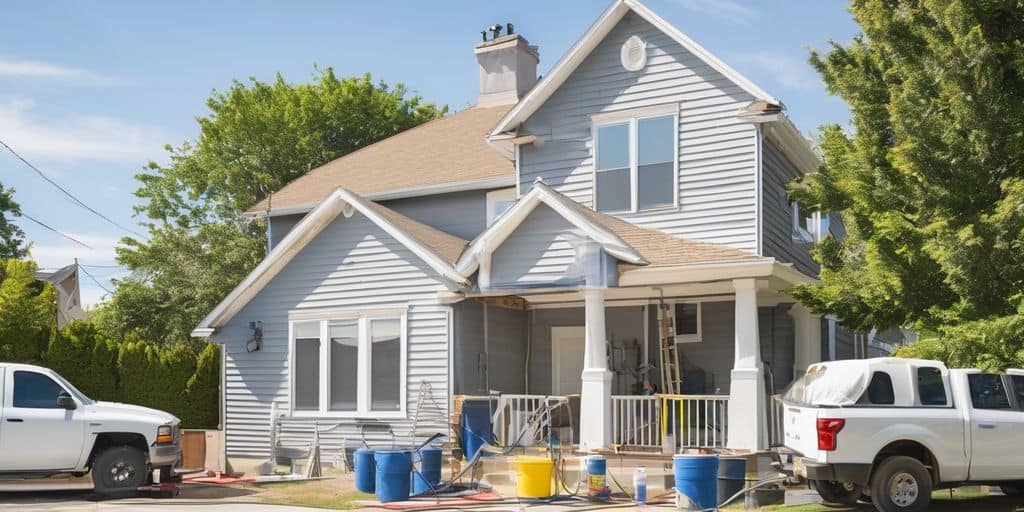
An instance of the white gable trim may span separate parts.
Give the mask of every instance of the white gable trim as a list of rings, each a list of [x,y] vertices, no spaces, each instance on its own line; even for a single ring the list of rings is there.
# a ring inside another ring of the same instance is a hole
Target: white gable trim
[[[489,263],[491,255],[539,205],[544,204],[553,209],[570,223],[600,245],[605,252],[621,261],[638,265],[646,265],[647,261],[632,247],[617,235],[594,223],[576,210],[575,206],[566,203],[567,199],[555,192],[541,180],[537,180],[531,190],[506,211],[498,220],[474,240],[460,258],[455,268],[464,277],[468,277],[480,267]]]
[[[628,12],[632,11],[653,25],[717,71],[756,98],[777,105],[781,105],[780,101],[762,89],[642,4],[636,0],[615,0],[611,5],[555,65],[549,73],[512,109],[502,118],[490,136],[495,137],[516,128],[540,108],[569,77]]]
[[[345,189],[338,187],[315,208],[303,218],[245,279],[219,304],[209,313],[191,333],[192,337],[207,337],[228,321],[246,305],[311,241],[342,213],[347,217],[357,211],[405,246],[444,278],[460,285],[469,284],[452,266],[435,252],[380,215],[361,197]]]

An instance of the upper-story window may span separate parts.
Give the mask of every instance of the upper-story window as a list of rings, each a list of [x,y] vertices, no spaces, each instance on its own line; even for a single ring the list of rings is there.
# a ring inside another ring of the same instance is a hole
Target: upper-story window
[[[793,238],[794,242],[803,243],[812,243],[819,242],[829,235],[830,229],[830,218],[828,214],[824,212],[817,211],[810,214],[802,214],[800,205],[795,202],[791,202],[791,206],[793,226]]]
[[[487,226],[491,226],[516,200],[516,188],[509,188],[490,191],[486,195],[486,206],[487,210],[486,214]]]
[[[678,192],[677,179],[677,115],[673,104],[671,113],[660,112],[638,112],[630,117],[618,113],[594,117],[594,128],[595,160],[594,165],[595,209],[602,212],[633,212],[675,206]]]

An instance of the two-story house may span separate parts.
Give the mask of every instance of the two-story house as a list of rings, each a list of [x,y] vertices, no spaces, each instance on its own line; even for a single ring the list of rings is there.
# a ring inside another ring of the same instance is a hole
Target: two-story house
[[[654,415],[670,413],[640,400],[645,380],[661,391],[673,391],[673,418],[688,418],[671,430],[676,446],[713,445],[752,450],[768,447],[771,389],[780,390],[804,368],[835,349],[836,325],[795,304],[786,289],[815,279],[817,269],[807,252],[816,237],[842,230],[838,222],[800,214],[790,202],[783,185],[820,165],[816,155],[783,112],[782,103],[635,0],[616,0],[541,80],[537,78],[538,51],[517,33],[498,35],[475,45],[481,86],[477,105],[409,130],[316,168],[250,209],[251,216],[268,216],[270,251],[265,259],[192,333],[224,345],[223,408],[227,455],[234,462],[268,457],[271,403],[282,416],[277,437],[282,443],[308,443],[314,424],[339,425],[321,438],[335,449],[344,438],[391,443],[390,436],[364,426],[384,426],[398,437],[443,430],[455,395],[580,395],[581,420],[575,441],[586,450],[625,444],[660,445],[666,432]],[[420,414],[426,403],[442,414]],[[679,380],[662,376],[675,366]]]

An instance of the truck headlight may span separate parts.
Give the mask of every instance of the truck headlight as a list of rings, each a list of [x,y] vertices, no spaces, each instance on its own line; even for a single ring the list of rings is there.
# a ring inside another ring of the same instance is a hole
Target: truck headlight
[[[173,442],[173,428],[169,425],[163,425],[158,428],[156,439],[156,444],[169,444]]]

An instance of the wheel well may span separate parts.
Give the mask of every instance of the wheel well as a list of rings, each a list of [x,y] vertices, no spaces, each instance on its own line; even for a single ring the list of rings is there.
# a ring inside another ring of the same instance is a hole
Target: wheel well
[[[890,443],[881,449],[874,459],[872,466],[874,468],[885,459],[894,456],[907,456],[915,459],[922,463],[928,471],[932,479],[933,486],[938,484],[939,480],[939,466],[935,457],[928,448],[916,441],[905,440],[901,440]]]
[[[87,466],[91,468],[94,461],[97,456],[108,448],[120,446],[129,446],[138,449],[148,456],[148,446],[145,438],[142,434],[136,433],[99,433],[90,453]]]

